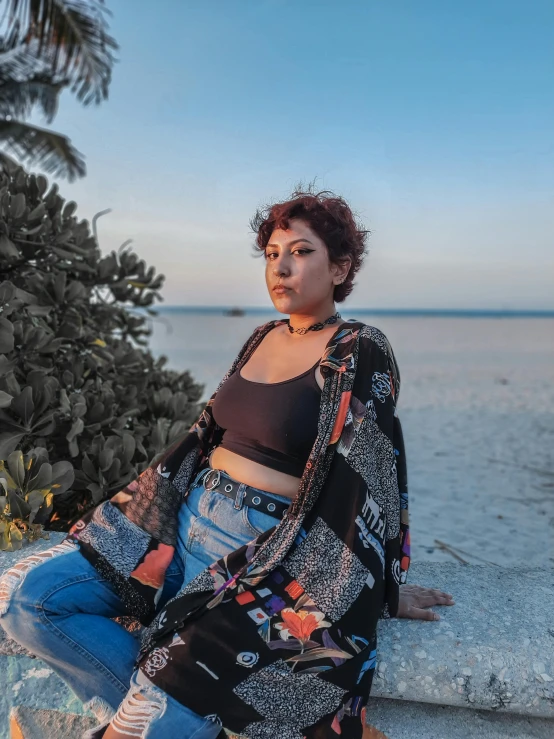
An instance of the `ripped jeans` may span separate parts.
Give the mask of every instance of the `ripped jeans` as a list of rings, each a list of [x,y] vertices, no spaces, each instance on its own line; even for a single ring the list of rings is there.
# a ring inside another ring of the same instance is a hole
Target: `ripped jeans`
[[[0,579],[0,624],[10,636],[51,667],[100,720],[106,722],[112,717],[126,727],[126,732],[132,736],[149,738],[161,736],[162,730],[170,736],[199,739],[212,739],[222,730],[218,722],[197,715],[156,688],[133,669],[139,646],[138,633],[131,633],[112,618],[128,615],[121,600],[109,582],[83,557],[73,543],[63,543],[21,561]],[[203,483],[204,470],[191,482],[189,495],[180,507],[178,539],[175,554],[167,570],[163,591],[158,606],[158,610],[187,583],[207,566],[277,524],[277,519],[214,491],[205,490]],[[140,691],[149,702],[153,700],[152,689],[161,693],[145,712],[133,705],[133,695]],[[2,604],[3,591],[12,590],[9,599]],[[276,500],[287,502],[285,498],[275,495]]]

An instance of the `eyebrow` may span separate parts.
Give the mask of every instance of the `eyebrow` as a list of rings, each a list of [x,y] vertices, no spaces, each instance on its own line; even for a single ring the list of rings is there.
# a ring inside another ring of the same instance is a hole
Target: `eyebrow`
[[[289,242],[288,246],[292,246],[297,243],[300,242],[305,242],[313,245],[312,242],[306,239],[302,238]],[[266,248],[269,246],[280,246],[279,244],[273,243],[267,243]]]

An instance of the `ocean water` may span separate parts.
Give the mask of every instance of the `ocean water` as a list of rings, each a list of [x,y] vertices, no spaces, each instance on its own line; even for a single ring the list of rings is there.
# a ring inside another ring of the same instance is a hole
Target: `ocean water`
[[[443,548],[441,542],[451,547],[457,556],[472,563],[488,562],[500,566],[528,565],[554,568],[554,317],[517,317],[356,314],[341,310],[343,318],[357,318],[382,330],[391,342],[400,368],[401,382],[398,410],[404,428],[408,465],[413,561],[453,561],[454,553]],[[254,328],[278,314],[265,312],[232,317],[216,311],[170,311],[162,312],[153,322],[152,351],[168,356],[168,367],[190,370],[195,379],[204,384],[204,399],[208,398]]]

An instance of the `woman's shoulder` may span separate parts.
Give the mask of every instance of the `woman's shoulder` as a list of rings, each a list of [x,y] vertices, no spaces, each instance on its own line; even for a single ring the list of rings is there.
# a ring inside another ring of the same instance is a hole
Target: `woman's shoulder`
[[[374,352],[376,347],[381,355],[385,355],[389,365],[393,365],[396,372],[398,372],[398,366],[392,346],[386,334],[380,328],[360,322],[362,324],[359,331],[359,336],[360,342],[359,347],[359,351],[369,353]]]
[[[382,330],[374,326],[360,322],[362,325],[359,333],[360,339],[365,340],[365,345],[374,344],[381,350],[387,354],[393,351],[388,338]]]
[[[373,357],[373,361],[378,365],[383,364],[383,369],[391,373],[395,385],[399,391],[400,383],[400,372],[396,358],[389,339],[381,329],[364,323],[359,330],[359,352],[366,352]]]
[[[350,327],[357,336],[360,346],[360,351],[371,351],[375,346],[383,352],[388,355],[392,353],[392,347],[385,333],[377,327],[367,324],[360,320],[356,319],[350,319],[343,323],[341,328],[348,329]]]

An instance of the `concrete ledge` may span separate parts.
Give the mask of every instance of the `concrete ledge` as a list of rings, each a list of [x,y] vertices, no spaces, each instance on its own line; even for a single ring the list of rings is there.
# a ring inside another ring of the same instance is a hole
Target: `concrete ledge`
[[[432,622],[403,619],[382,620],[378,623],[378,662],[371,695],[375,697],[402,699],[407,701],[486,709],[554,719],[554,570],[544,570],[449,563],[412,563],[409,573],[409,582],[441,589],[452,594],[456,605],[433,608],[440,614],[441,620]]]
[[[10,712],[10,739],[60,739],[72,737],[82,737],[83,733],[97,725],[97,721],[91,717],[51,710],[16,707]]]
[[[383,699],[370,699],[368,706],[368,719],[371,725],[379,730],[386,739],[413,739],[418,736],[424,739],[510,739],[551,739],[554,734],[554,724],[551,720],[482,711]],[[10,716],[11,739],[62,739],[66,737],[81,737],[85,731],[97,726],[97,721],[91,717],[50,710],[17,707],[12,710]],[[367,731],[363,736],[375,736],[374,732]]]
[[[554,570],[516,569],[454,563],[411,563],[409,582],[442,589],[453,594],[456,605],[436,608],[442,620],[433,622],[405,619],[380,620],[378,630],[378,659],[371,700],[382,698],[401,700],[404,711],[416,710],[415,704],[436,704],[458,708],[486,710],[554,720]],[[64,535],[52,532],[50,541],[41,540],[14,553],[0,552],[0,573],[30,553],[48,548],[60,542]],[[8,655],[7,660],[29,660],[26,652],[2,635],[0,627],[0,654]],[[2,702],[17,703],[17,696],[8,688]],[[68,709],[67,698],[62,706],[53,702],[50,706]],[[39,660],[35,660],[36,670],[45,667]],[[7,716],[5,704],[0,710],[0,715]]]
[[[475,710],[397,700],[370,698],[367,710],[367,722],[381,731],[387,739],[550,739],[554,736],[554,721],[547,719],[528,717],[505,713],[500,714],[489,711]]]

